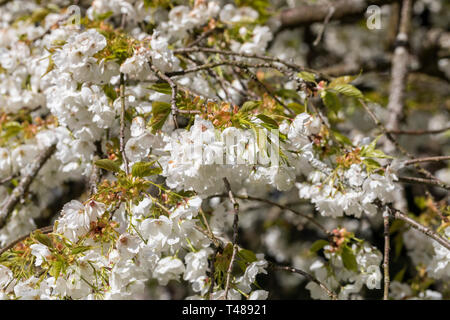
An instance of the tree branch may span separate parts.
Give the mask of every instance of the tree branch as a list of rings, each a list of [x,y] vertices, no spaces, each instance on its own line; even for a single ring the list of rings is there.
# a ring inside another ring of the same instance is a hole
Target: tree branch
[[[435,186],[440,187],[447,190],[450,190],[450,187],[441,184],[440,181],[432,179],[427,179],[415,177],[399,176],[398,178],[400,182],[418,184],[423,184]]]
[[[409,54],[407,49],[409,41],[410,23],[411,18],[412,2],[411,0],[403,0],[402,5],[399,31],[396,40],[396,46],[392,62],[391,81],[389,99],[387,107],[390,114],[386,127],[389,130],[394,130],[398,129],[399,121],[403,114],[404,100],[406,88],[406,83],[408,72],[409,58]]]
[[[120,88],[119,86],[120,94],[121,105],[120,124],[120,152],[121,152],[125,168],[125,171],[128,176],[129,173],[128,160],[126,156],[125,149],[125,116],[126,105],[125,104],[125,85],[124,74],[120,72]]]
[[[405,161],[404,164],[405,166],[410,165],[417,163],[426,162],[437,162],[441,161],[450,160],[450,156],[437,156],[435,157],[430,157],[418,158]]]
[[[389,271],[390,249],[390,241],[389,220],[389,213],[387,212],[383,214],[384,226],[384,243],[385,241],[384,250],[384,260],[383,264],[384,274],[384,293],[383,297],[384,301],[389,299],[389,294],[390,278]]]
[[[313,5],[303,5],[295,8],[283,10],[280,15],[281,28],[289,28],[309,25],[313,23],[323,22],[329,14],[329,4],[317,4]],[[346,17],[363,15],[366,11],[368,6],[373,5],[379,5],[390,4],[396,0],[336,0],[331,2],[335,10],[330,20],[340,20]]]
[[[284,205],[282,205],[267,199],[249,196],[234,195],[235,198],[244,200],[257,201],[265,203],[270,205],[275,206],[281,209],[290,211],[306,219],[317,227],[325,234],[328,236],[332,234],[322,225],[314,219],[314,217],[303,213]],[[207,198],[220,197],[225,197],[228,195],[222,194],[218,194],[220,195],[214,195]]]
[[[23,241],[29,237],[31,236],[31,234],[37,231],[39,231],[43,233],[43,234],[47,234],[53,232],[53,226],[49,226],[38,229],[37,229],[28,234],[17,239],[7,245],[3,248],[0,249],[0,256],[5,252],[12,248],[17,244]]]
[[[288,266],[280,266],[270,262],[270,266],[275,270],[281,270],[299,274],[303,276],[309,280],[315,283],[321,287],[327,294],[331,299],[336,300],[338,299],[336,294],[329,289],[326,285],[321,282],[316,278],[312,275],[302,270]]]
[[[175,128],[178,128],[178,123],[176,117],[176,116],[179,111],[177,105],[176,106],[177,86],[176,84],[170,77],[174,75],[169,75],[164,73],[151,63],[149,63],[150,68],[151,68],[156,75],[156,76],[162,80],[167,82],[171,88],[171,113]]]
[[[404,135],[420,135],[435,134],[439,134],[444,132],[448,130],[450,130],[450,127],[434,130],[388,130],[387,132],[391,134]]]
[[[226,301],[228,298],[228,294],[230,283],[231,274],[233,265],[237,251],[237,245],[238,227],[238,223],[239,205],[236,201],[232,192],[230,184],[227,178],[223,178],[226,190],[227,190],[230,201],[233,205],[234,210],[233,231],[233,237],[232,241],[233,245],[233,251],[229,266],[227,270],[227,274],[225,292],[224,296]]]
[[[421,232],[434,240],[444,247],[450,250],[450,241],[444,238],[436,232],[417,222],[403,213],[399,210],[395,209],[392,205],[388,205],[388,212],[396,218],[406,222],[407,223],[417,230]]]
[[[56,149],[56,145],[53,144],[42,152],[35,161],[28,165],[28,166],[25,170],[26,172],[20,181],[17,187],[13,190],[2,209],[0,213],[0,229],[4,227],[15,206],[28,190],[30,185],[37,174],[46,161],[52,156]]]

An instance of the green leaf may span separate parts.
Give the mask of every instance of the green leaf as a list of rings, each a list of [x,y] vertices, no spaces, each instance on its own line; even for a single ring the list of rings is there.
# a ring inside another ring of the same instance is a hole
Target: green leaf
[[[332,132],[336,139],[337,140],[345,145],[352,145],[352,143],[350,139],[344,135],[338,132],[339,131],[332,130]]]
[[[102,87],[105,94],[109,99],[112,102],[116,100],[118,96],[116,91],[112,85],[111,84],[107,84]]]
[[[394,239],[395,243],[395,257],[396,259],[401,256],[400,255],[404,244],[403,242],[403,238],[402,233],[398,233],[395,237]]]
[[[252,111],[261,105],[261,101],[246,101],[242,106],[239,111],[239,113],[246,114]]]
[[[102,21],[107,19],[113,15],[115,13],[112,11],[107,11],[107,12],[100,14],[95,14],[94,12],[94,20],[97,21]]]
[[[292,102],[288,104],[287,107],[292,110],[297,114],[299,114],[305,112],[306,112],[306,107],[300,103]]]
[[[162,169],[158,167],[153,167],[155,161],[151,162],[139,162],[135,163],[132,167],[132,176],[137,177],[143,177],[160,174],[162,173]]]
[[[35,233],[33,236],[37,241],[46,246],[50,248],[53,248],[53,244],[51,239],[47,235],[43,234],[40,232],[35,232]]]
[[[53,59],[51,54],[50,56],[49,54],[48,60],[49,58],[48,68],[47,66],[46,72],[40,77],[42,78],[50,72],[55,68],[55,64]]]
[[[360,90],[353,86],[354,85],[346,84],[341,84],[337,85],[332,89],[346,96],[358,98],[364,98],[364,97]]]
[[[15,121],[11,121],[3,125],[4,130],[1,136],[3,138],[7,140],[10,138],[15,136],[21,132],[23,128],[22,127],[20,123]]]
[[[381,159],[386,158],[392,158],[392,157],[387,155],[382,151],[378,149],[375,149],[377,142],[381,136],[377,136],[369,145],[366,145],[362,147],[360,152],[360,156],[364,157],[377,158]]]
[[[310,252],[314,253],[320,250],[324,247],[329,244],[329,242],[325,240],[321,239],[316,241],[311,245]]]
[[[297,76],[302,79],[308,82],[311,82],[316,83],[315,76],[314,74],[309,72],[303,71],[299,73],[298,72]]]
[[[257,258],[254,252],[249,250],[243,249],[241,249],[238,253],[245,261],[250,263],[253,262],[257,261]]]
[[[225,273],[227,271],[231,258],[233,249],[233,245],[229,242],[225,247],[222,253],[217,255],[215,262],[215,270],[221,272]]]
[[[278,124],[275,120],[268,116],[263,114],[260,114],[256,116],[256,117],[261,120],[270,128],[268,129],[278,129]]]
[[[365,164],[367,172],[371,172],[375,170],[380,168],[381,166],[376,160],[369,158],[365,159],[363,161],[364,165]]]
[[[101,159],[94,162],[94,164],[100,168],[107,170],[107,171],[120,172],[120,167],[115,161],[108,159]]]
[[[152,118],[150,121],[150,125],[152,128],[152,132],[155,132],[161,129],[170,114],[171,110],[171,105],[168,103],[160,101],[153,101],[152,104]]]
[[[52,265],[50,269],[49,274],[57,279],[60,275],[61,271],[63,268],[63,262],[59,260],[56,260]]]
[[[170,95],[172,92],[172,90],[169,84],[167,83],[155,83],[147,88],[158,92],[161,93]]]
[[[336,94],[330,91],[326,90],[322,90],[320,94],[323,102],[325,106],[329,109],[337,112],[338,111],[342,108],[342,105],[339,99]]]
[[[358,271],[356,258],[354,252],[348,246],[344,246],[343,248],[342,255],[343,263],[346,269],[356,272]]]
[[[91,249],[91,246],[80,246],[73,248],[71,251],[72,254],[78,254],[86,251]]]
[[[401,220],[394,220],[391,225],[389,229],[390,234],[392,234],[400,230],[405,224],[405,222]]]
[[[41,8],[39,9],[38,9],[31,14],[31,22],[35,23],[39,23],[44,20],[46,16],[50,13],[50,10],[46,8]]]
[[[288,99],[300,100],[300,96],[298,95],[297,91],[289,89],[285,89],[283,88],[278,90],[277,89],[276,95],[283,98]]]
[[[394,276],[393,281],[395,281],[402,282],[406,271],[406,267],[403,268]]]
[[[427,201],[425,197],[421,196],[418,196],[414,197],[414,202],[417,207],[421,210],[424,211],[427,206]],[[397,219],[396,221],[398,221]]]
[[[329,83],[328,88],[333,88],[338,85],[348,84],[349,83],[356,79],[359,75],[360,74],[352,76],[349,75],[338,77],[334,79]]]

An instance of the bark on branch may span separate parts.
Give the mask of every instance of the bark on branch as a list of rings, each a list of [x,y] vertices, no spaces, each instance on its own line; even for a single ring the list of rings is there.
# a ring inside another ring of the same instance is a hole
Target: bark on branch
[[[4,227],[6,223],[14,208],[19,201],[28,190],[30,185],[37,174],[46,161],[52,156],[56,149],[56,145],[53,144],[41,153],[35,161],[30,164],[26,171],[27,172],[21,179],[17,187],[13,190],[2,209],[0,213],[0,229]]]
[[[441,245],[449,250],[450,250],[450,241],[444,238],[436,232],[433,230],[417,222],[402,212],[396,209],[391,205],[388,206],[389,210],[389,213],[395,217],[397,219],[403,220],[415,229],[421,232],[437,242]]]
[[[330,20],[340,20],[345,17],[354,16],[361,16],[366,11],[368,6],[373,5],[383,5],[395,2],[395,0],[337,0],[335,1],[330,1],[330,4],[309,5],[305,5],[295,8],[283,10],[280,16],[281,28],[283,28],[303,26],[318,22],[323,22],[329,14],[331,7],[335,8]]]

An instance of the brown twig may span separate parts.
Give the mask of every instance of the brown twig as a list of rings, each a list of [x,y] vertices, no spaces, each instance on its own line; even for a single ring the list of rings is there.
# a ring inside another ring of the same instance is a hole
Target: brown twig
[[[399,31],[396,40],[396,45],[393,57],[392,64],[391,79],[389,99],[387,109],[390,114],[386,127],[389,130],[398,130],[399,121],[403,113],[405,92],[406,90],[406,82],[408,73],[409,55],[407,47],[408,46],[412,4],[412,0],[403,0],[402,5]]]
[[[275,206],[281,209],[290,211],[306,219],[321,230],[324,234],[328,235],[332,234],[327,229],[314,219],[314,217],[303,213],[284,205],[279,204],[268,199],[249,196],[234,195],[235,198],[245,200],[256,201],[265,203],[270,205]],[[223,197],[221,198],[228,196],[225,194],[218,194],[220,195],[215,195],[208,197],[210,198],[219,197]]]
[[[441,161],[450,160],[450,156],[436,156],[434,157],[430,157],[418,158],[405,161],[404,164],[406,166],[411,165],[416,163],[429,162],[437,162]]]
[[[204,52],[218,54],[227,56],[227,55],[240,57],[247,58],[259,59],[265,61],[277,63],[282,64],[287,67],[296,71],[307,71],[315,73],[319,73],[318,72],[308,68],[292,63],[283,60],[275,57],[266,56],[262,55],[241,53],[232,51],[215,49],[216,48],[194,47],[189,48],[185,48],[175,49],[174,52],[176,54],[178,53],[183,54],[199,52]]]
[[[329,22],[335,11],[335,7],[334,6],[330,6],[328,10],[328,14],[326,16],[319,32],[317,37],[313,43],[313,46],[317,46],[320,42],[321,40],[326,27]]]
[[[210,35],[216,31],[221,30],[222,30],[222,28],[214,27],[202,33],[199,37],[189,44],[186,46],[189,48],[194,47],[197,45],[206,38]]]
[[[28,165],[26,172],[20,181],[18,185],[12,192],[8,198],[0,213],[0,229],[4,227],[15,206],[28,190],[30,185],[37,174],[41,168],[51,156],[52,156],[56,149],[56,145],[53,144],[42,152],[35,161]]]
[[[17,239],[13,241],[7,245],[3,248],[0,249],[0,256],[5,252],[12,248],[17,244],[25,240],[26,239],[31,236],[31,234],[37,231],[39,231],[44,234],[47,234],[53,232],[53,226],[49,226],[38,229],[37,229],[28,234]]]
[[[405,214],[399,210],[395,209],[392,205],[388,205],[389,211],[387,211],[397,219],[404,221],[417,230],[421,232],[437,242],[441,245],[449,250],[450,250],[450,241],[444,238],[433,230],[421,224],[409,217]]]
[[[389,217],[389,213],[386,212],[386,214],[383,214],[384,226],[384,260],[383,264],[384,274],[384,292],[383,297],[384,301],[389,299],[389,294],[390,278],[389,271],[390,249],[390,244]]]
[[[120,85],[119,89],[120,93],[121,108],[120,121],[120,138],[119,136],[120,144],[120,152],[121,152],[125,168],[125,171],[128,176],[129,172],[128,161],[125,151],[125,112],[126,108],[125,101],[125,83],[124,74],[120,72]]]
[[[156,75],[158,78],[168,83],[171,88],[171,113],[175,128],[178,128],[178,124],[176,116],[179,111],[180,113],[180,111],[177,106],[176,101],[177,91],[178,89],[176,83],[171,79],[171,75],[166,74],[159,70],[156,66],[151,63],[149,63],[149,65],[152,70]]]
[[[401,135],[422,135],[433,134],[437,134],[450,130],[450,127],[434,130],[388,130],[387,132],[392,134]]]
[[[447,190],[450,190],[449,186],[443,185],[440,182],[433,179],[427,179],[415,177],[400,176],[398,177],[399,181],[399,182],[408,183],[419,184],[423,184],[435,186],[440,187]]]
[[[337,300],[338,298],[336,294],[332,291],[324,284],[312,275],[302,270],[288,266],[280,266],[270,262],[270,266],[275,270],[281,270],[299,274],[303,276],[309,280],[315,283],[321,287],[327,294],[332,300]]]
[[[227,178],[223,178],[225,186],[226,191],[227,190],[230,201],[232,203],[234,211],[233,230],[233,237],[232,241],[233,245],[233,250],[229,265],[227,271],[226,283],[225,290],[225,294],[224,296],[226,301],[228,298],[228,290],[229,292],[231,274],[233,266],[237,251],[238,224],[239,206],[235,199],[229,182]]]
[[[414,159],[414,157],[405,149],[401,146],[391,133],[387,130],[385,126],[376,116],[370,109],[367,105],[363,99],[359,99],[359,101],[365,110],[373,120],[375,124],[388,139],[399,149],[402,154],[406,156],[410,159]],[[415,163],[414,166],[419,172],[427,177],[431,180],[433,184],[438,186],[442,188],[450,190],[450,186],[433,175],[427,170],[422,167],[417,163]]]
[[[287,9],[281,12],[280,16],[281,28],[289,28],[310,25],[313,23],[323,22],[326,17],[329,13],[329,4],[314,4],[312,5],[302,5],[295,8]],[[332,20],[340,20],[347,17],[364,15],[362,14],[366,12],[368,6],[373,5],[380,5],[392,3],[397,0],[337,0],[332,1],[335,11],[331,19]]]
[[[209,296],[209,300],[212,300],[212,296],[214,291],[215,279],[215,262],[217,254],[219,250],[219,248],[216,248],[213,254],[213,256],[211,262],[210,281]]]

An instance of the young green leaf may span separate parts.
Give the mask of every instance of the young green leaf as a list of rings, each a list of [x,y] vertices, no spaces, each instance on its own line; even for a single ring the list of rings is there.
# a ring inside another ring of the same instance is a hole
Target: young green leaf
[[[343,249],[342,254],[342,258],[344,266],[349,270],[357,272],[357,263],[355,255],[352,249],[351,250],[348,246],[344,246]]]
[[[98,167],[104,169],[108,171],[116,172],[120,172],[120,168],[118,164],[114,161],[109,159],[101,159],[94,162],[94,164]]]
[[[299,73],[298,72],[297,76],[302,79],[308,82],[311,82],[316,83],[315,76],[314,74],[309,72],[303,71]]]
[[[132,176],[137,177],[143,177],[160,174],[162,171],[162,169],[158,167],[153,167],[153,166],[155,162],[151,162],[139,162],[135,163],[132,167]]]
[[[311,245],[310,252],[314,253],[320,250],[324,247],[329,244],[329,242],[325,240],[321,239],[316,241]]]
[[[358,98],[364,98],[364,97],[360,90],[353,86],[354,85],[346,84],[341,84],[337,85],[332,89],[346,96]]]

